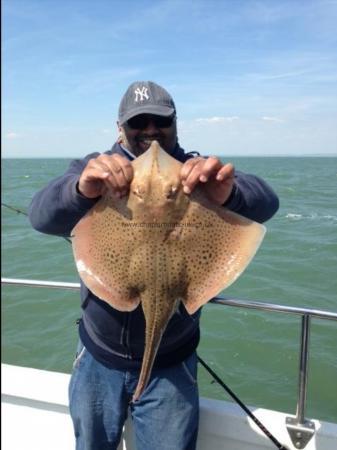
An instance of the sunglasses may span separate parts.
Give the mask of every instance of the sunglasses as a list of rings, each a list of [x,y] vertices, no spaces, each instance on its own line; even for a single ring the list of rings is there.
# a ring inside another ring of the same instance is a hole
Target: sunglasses
[[[130,119],[126,122],[129,128],[137,130],[143,129],[147,128],[151,121],[157,128],[168,128],[172,125],[176,115],[173,115],[168,117],[155,115],[143,114],[139,115],[135,116]]]

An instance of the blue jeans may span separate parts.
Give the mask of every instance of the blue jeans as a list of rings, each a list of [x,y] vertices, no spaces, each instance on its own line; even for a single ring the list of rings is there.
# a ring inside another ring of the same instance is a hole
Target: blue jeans
[[[132,419],[136,446],[137,450],[194,450],[196,446],[199,414],[199,400],[197,382],[197,358],[195,352],[183,362],[171,367],[153,370],[149,384],[137,402],[129,404],[137,384],[139,374],[139,370],[119,370],[107,368],[94,359],[88,351],[83,347],[76,358],[69,388],[70,412],[73,422],[76,440],[76,450],[111,450],[116,449],[119,443],[124,423],[129,411]]]

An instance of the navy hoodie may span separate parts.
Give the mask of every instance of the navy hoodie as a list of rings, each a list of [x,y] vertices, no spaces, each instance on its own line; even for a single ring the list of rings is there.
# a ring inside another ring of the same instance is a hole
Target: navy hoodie
[[[133,312],[120,312],[105,302],[100,300],[81,283],[82,318],[79,323],[79,332],[81,340],[91,354],[99,361],[108,367],[126,369],[140,367],[145,343],[145,322],[141,304]],[[65,174],[52,181],[34,196],[29,209],[29,217],[33,227],[43,233],[62,236],[70,236],[71,231],[76,224],[96,203],[98,199],[88,199],[78,193],[77,186],[80,175],[91,158],[97,157],[100,153],[93,153],[80,160],[73,160]],[[229,209],[258,222],[263,223],[274,215],[279,205],[277,196],[266,182],[255,176],[236,171],[233,190],[225,206]],[[179,363],[192,353],[198,345],[200,336],[199,327],[200,310],[190,317],[182,304],[169,322],[164,334],[154,363],[154,367],[164,367]],[[178,144],[170,155],[182,162],[196,155],[192,153],[186,153]],[[116,143],[107,154],[117,153],[131,160],[133,156]]]

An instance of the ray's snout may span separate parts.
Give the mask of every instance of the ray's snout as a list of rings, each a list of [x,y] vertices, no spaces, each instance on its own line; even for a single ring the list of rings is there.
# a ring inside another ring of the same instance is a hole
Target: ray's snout
[[[135,173],[144,178],[152,178],[155,174],[159,174],[166,179],[176,178],[177,168],[179,173],[182,165],[179,161],[175,160],[171,155],[161,148],[158,142],[154,140],[148,150],[144,154],[139,157],[133,162]]]
[[[184,206],[184,202],[178,192],[182,192],[181,185],[180,175],[182,164],[162,149],[157,141],[153,141],[149,149],[142,155],[132,162],[134,169],[134,177],[131,184],[130,194],[128,202],[128,206],[133,213],[133,219],[154,222],[177,220],[180,213]]]

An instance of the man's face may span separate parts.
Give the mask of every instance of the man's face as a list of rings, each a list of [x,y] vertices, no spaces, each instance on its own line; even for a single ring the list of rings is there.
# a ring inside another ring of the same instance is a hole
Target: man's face
[[[135,155],[138,156],[145,152],[150,146],[153,140],[157,140],[162,148],[169,153],[173,150],[177,143],[177,139],[176,116],[171,116],[170,118],[148,114],[141,114],[134,117],[121,126],[118,127],[122,137],[122,144],[131,152]]]

